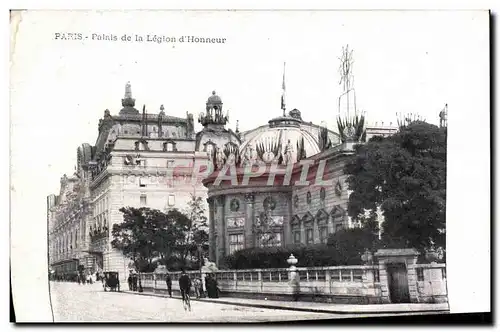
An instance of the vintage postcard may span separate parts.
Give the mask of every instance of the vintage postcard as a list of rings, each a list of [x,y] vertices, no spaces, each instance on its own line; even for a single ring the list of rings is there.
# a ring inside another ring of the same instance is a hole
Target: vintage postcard
[[[230,323],[335,320],[448,314],[456,312],[452,299],[471,285],[452,262],[459,254],[451,239],[463,240],[454,230],[490,224],[489,214],[467,221],[463,202],[462,179],[470,171],[460,158],[475,159],[484,148],[489,159],[488,133],[471,128],[470,117],[482,118],[485,129],[489,124],[489,13],[485,11],[333,11],[155,10],[145,11],[22,10],[11,12],[11,280],[14,308],[19,322],[183,322]]]

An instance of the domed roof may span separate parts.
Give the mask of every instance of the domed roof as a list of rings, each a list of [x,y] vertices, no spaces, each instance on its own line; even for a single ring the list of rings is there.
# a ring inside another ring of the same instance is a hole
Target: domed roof
[[[267,163],[284,156],[287,151],[291,151],[291,158],[294,163],[301,159],[312,156],[320,152],[319,141],[310,132],[301,127],[301,121],[294,118],[285,116],[276,118],[269,121],[269,126],[265,126],[255,135],[251,137],[240,146],[240,155],[243,156],[255,153],[255,157],[259,157],[263,161]],[[302,156],[297,153],[303,149]]]
[[[215,91],[213,91],[212,94],[213,95],[209,97],[207,101],[207,104],[221,104],[222,102],[221,98],[217,95]]]

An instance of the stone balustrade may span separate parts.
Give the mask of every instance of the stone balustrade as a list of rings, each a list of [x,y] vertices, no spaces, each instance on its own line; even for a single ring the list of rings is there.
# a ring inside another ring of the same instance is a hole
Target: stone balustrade
[[[299,300],[304,301],[314,301],[338,303],[387,303],[385,295],[382,290],[379,265],[361,265],[359,266],[306,267],[299,267],[295,270],[299,277]],[[216,277],[221,295],[225,296],[287,300],[292,299],[295,290],[292,280],[292,270],[285,268],[277,268],[275,269],[224,270],[213,273]],[[447,302],[447,294],[445,268],[445,264],[415,264],[417,279],[417,298],[412,297],[412,302]],[[160,292],[167,292],[166,274],[150,273],[141,273],[141,283],[145,291]],[[181,272],[170,273],[172,281],[172,291],[179,292],[178,279]],[[200,278],[200,271],[187,271],[191,279]],[[202,277],[206,277],[203,272]]]

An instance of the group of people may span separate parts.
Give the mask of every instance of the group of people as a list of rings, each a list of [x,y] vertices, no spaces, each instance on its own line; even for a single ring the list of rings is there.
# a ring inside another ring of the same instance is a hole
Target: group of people
[[[134,273],[130,273],[127,281],[128,281],[129,290],[132,291],[138,291],[138,275]]]
[[[202,281],[199,277],[195,277],[192,281],[188,274],[182,268],[181,275],[179,278],[179,287],[181,295],[184,300],[184,294],[191,294],[193,290],[195,297],[198,298],[204,297],[204,291]],[[219,298],[219,293],[218,286],[216,278],[212,274],[208,274],[205,278],[206,291],[206,295],[210,298]],[[166,278],[167,290],[170,297],[172,297],[172,280],[171,276],[167,273]]]

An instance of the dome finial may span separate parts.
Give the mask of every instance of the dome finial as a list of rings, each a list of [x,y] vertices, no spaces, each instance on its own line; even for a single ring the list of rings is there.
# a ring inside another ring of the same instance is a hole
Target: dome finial
[[[160,111],[164,111],[164,106],[163,103],[160,107]]]
[[[131,84],[128,80],[125,86],[125,93],[124,97],[125,99],[129,99],[132,98]]]
[[[138,111],[132,108],[135,106],[135,99],[133,99],[130,81],[127,81],[126,85],[125,86],[125,92],[124,97],[122,100],[122,105],[124,108],[120,113],[126,112],[130,113],[131,112],[137,115]]]
[[[216,95],[216,91],[214,89],[212,92],[212,95]]]

